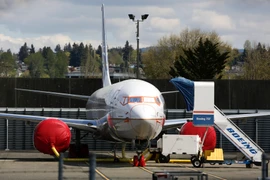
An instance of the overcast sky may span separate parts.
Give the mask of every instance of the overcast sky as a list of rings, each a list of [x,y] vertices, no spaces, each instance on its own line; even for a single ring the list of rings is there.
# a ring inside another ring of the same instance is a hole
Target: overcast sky
[[[199,28],[206,31],[215,31],[221,36],[222,40],[227,42],[236,48],[243,48],[244,41],[248,39],[252,41],[261,42],[268,45],[270,41],[270,0],[183,0],[0,0],[0,45],[5,51],[9,48],[16,54],[25,41],[29,46],[33,43],[36,49],[46,46],[50,46],[54,49],[57,43],[62,47],[69,42],[78,42],[91,43],[95,48],[101,44],[101,4],[105,3],[105,9],[107,37],[109,47],[124,46],[127,39],[136,48],[136,24],[127,18],[129,13],[133,14],[139,19],[142,14],[149,14],[149,18],[140,24],[140,47],[144,47],[155,45],[160,38],[167,35],[180,33],[184,28]]]

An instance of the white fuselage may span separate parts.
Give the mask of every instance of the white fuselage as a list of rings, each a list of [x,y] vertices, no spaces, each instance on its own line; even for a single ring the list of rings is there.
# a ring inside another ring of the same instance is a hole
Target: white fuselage
[[[119,141],[124,141],[129,142],[133,140],[150,140],[156,137],[161,131],[165,121],[164,106],[164,100],[160,92],[156,87],[149,83],[141,80],[131,79],[133,80],[127,80],[99,89],[91,95],[87,103],[87,118],[92,119],[102,119],[98,123],[102,132],[101,136],[104,138]]]

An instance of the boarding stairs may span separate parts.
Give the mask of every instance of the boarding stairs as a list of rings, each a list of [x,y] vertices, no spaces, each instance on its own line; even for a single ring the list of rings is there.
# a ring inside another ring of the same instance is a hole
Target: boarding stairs
[[[250,160],[255,163],[260,163],[261,161],[262,153],[264,152],[262,148],[257,144],[247,135],[234,123],[228,118],[226,116],[219,108],[215,106],[214,115],[215,123],[215,127],[231,142]]]

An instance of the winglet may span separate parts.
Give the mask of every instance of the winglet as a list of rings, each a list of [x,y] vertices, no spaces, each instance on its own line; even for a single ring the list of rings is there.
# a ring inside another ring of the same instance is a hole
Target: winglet
[[[110,75],[109,72],[108,60],[107,45],[106,40],[105,23],[105,14],[104,5],[103,3],[101,8],[102,14],[102,66],[103,64],[102,73],[103,87],[111,85]]]

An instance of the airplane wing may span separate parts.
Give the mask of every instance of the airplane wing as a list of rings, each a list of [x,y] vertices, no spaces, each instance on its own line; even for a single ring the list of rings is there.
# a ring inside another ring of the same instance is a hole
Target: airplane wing
[[[72,94],[64,93],[55,92],[47,91],[34,90],[30,89],[26,89],[16,88],[17,91],[19,91],[32,92],[37,93],[51,95],[61,97],[63,97],[75,99],[83,100],[87,101],[89,98],[89,96],[83,95]]]
[[[166,91],[160,93],[162,94],[168,94],[175,93],[179,93],[178,89],[177,91]]]
[[[97,120],[93,120],[77,119],[62,118],[54,117],[64,122],[70,127],[76,128],[82,130],[90,131],[90,132],[94,133],[98,131],[97,124]],[[54,118],[52,117],[37,116],[27,115],[16,114],[4,113],[0,113],[0,118],[11,120],[19,120],[29,122],[33,122],[38,123],[49,118]]]
[[[177,128],[181,126],[189,120],[193,119],[191,118],[183,118],[181,119],[167,119],[164,124],[162,131],[163,129],[163,131],[166,130],[174,128]]]
[[[255,117],[270,116],[270,112],[266,112],[262,113],[262,112],[260,113],[256,113],[244,114],[240,114],[226,115],[227,118],[232,119],[247,118]]]

